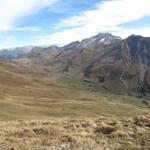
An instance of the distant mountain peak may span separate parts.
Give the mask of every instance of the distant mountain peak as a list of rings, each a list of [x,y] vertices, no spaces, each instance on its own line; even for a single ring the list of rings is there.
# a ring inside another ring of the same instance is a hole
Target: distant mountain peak
[[[0,52],[0,58],[5,59],[15,59],[21,56],[30,52],[34,47],[35,46],[23,46],[23,47],[9,48],[1,49]]]
[[[103,44],[101,43],[105,44],[103,45],[111,43],[111,41],[116,40],[121,40],[121,38],[117,36],[115,36],[109,33],[100,33],[92,37],[82,40],[80,45],[82,46],[80,47],[94,46],[92,45]]]
[[[133,39],[140,39],[145,38],[143,36],[139,35],[131,34],[133,35],[131,35],[126,39],[130,39],[128,40]]]
[[[31,66],[35,65],[41,69],[45,70],[52,73],[65,73],[76,78],[88,79],[94,82],[98,82],[99,87],[108,91],[122,93],[135,94],[135,92],[141,93],[141,95],[144,95],[143,90],[150,91],[150,46],[150,38],[148,38],[136,35],[132,35],[127,38],[123,40],[119,37],[113,35],[109,33],[99,33],[99,34],[81,41],[76,41],[69,44],[63,47],[54,48],[50,47],[46,48],[35,48],[34,51],[32,49],[33,54],[27,55],[26,59],[30,62]]]

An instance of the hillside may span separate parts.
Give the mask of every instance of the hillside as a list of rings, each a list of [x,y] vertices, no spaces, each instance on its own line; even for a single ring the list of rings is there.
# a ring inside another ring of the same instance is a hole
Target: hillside
[[[0,116],[0,120],[35,119],[54,117],[65,117],[69,116],[76,117],[97,117],[102,115],[105,116],[131,116],[145,113],[149,112],[149,103],[148,99],[143,98],[140,99],[125,95],[116,95],[108,93],[104,93],[99,90],[94,86],[89,83],[79,80],[72,79],[67,77],[63,75],[55,75],[53,74],[32,72],[26,68],[19,68],[14,64],[5,61],[1,61],[0,68]]]
[[[72,43],[64,47],[57,47],[53,46],[48,48],[35,47],[31,52],[18,59],[11,61],[0,60],[0,150],[77,150],[84,149],[88,150],[113,149],[123,150],[127,149],[149,149],[150,125],[149,115],[150,111],[150,104],[148,92],[149,86],[149,43],[147,38],[132,36],[123,41],[118,37],[113,36],[109,34],[98,34],[100,35],[78,42]],[[131,84],[133,88],[140,87],[147,91],[140,96],[132,95],[128,92],[129,88],[125,92],[117,89],[124,86],[119,82]],[[137,49],[137,41],[142,44]],[[128,53],[132,50],[136,50],[132,53]],[[144,52],[140,50],[145,47]],[[88,50],[86,47],[88,44]]]
[[[150,0],[47,0],[0,0],[0,150],[150,150]]]
[[[127,94],[141,97],[147,95],[149,95],[150,91],[150,44],[150,38],[139,36],[133,35],[124,40],[118,37],[112,35],[108,33],[100,34],[82,41],[81,42],[77,41],[63,47],[51,47],[43,49],[39,49],[35,48],[31,53],[17,60],[17,63],[25,66],[32,69],[36,68],[45,72],[55,73],[60,74],[65,74],[76,79],[85,80],[94,84],[98,85],[98,88],[107,91],[111,93],[120,94]]]

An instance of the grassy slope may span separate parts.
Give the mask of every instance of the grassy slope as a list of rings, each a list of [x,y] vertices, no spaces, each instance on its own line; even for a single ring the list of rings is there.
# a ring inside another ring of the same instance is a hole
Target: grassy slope
[[[0,65],[0,150],[68,150],[82,150],[118,149],[122,150],[129,149],[149,149],[150,132],[150,124],[149,115],[143,115],[139,117],[133,117],[134,116],[140,114],[147,114],[150,112],[141,101],[141,99],[137,99],[132,97],[119,95],[114,95],[97,91],[96,90],[95,86],[92,86],[87,83],[61,76],[57,76],[45,74],[34,73],[25,69],[19,70],[15,70],[5,63]],[[133,116],[130,118],[122,119],[123,116]]]
[[[71,80],[71,79],[53,75],[29,73],[25,70],[19,71],[18,70],[12,71],[9,66],[6,66],[3,64],[0,69],[0,120],[33,119],[46,119],[50,117],[65,117],[69,116],[76,117],[98,117],[102,115],[105,116],[130,116],[144,113],[148,113],[149,111],[140,100],[132,97],[126,96],[112,95],[107,93],[95,92],[95,87],[91,86],[87,83],[76,80]]]

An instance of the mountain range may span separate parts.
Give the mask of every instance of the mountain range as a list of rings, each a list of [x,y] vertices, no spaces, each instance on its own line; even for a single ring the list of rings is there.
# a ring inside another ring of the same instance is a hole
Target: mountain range
[[[31,150],[44,149],[73,150],[86,149],[90,150],[109,149],[147,149],[150,145],[150,87],[150,38],[134,35],[130,35],[126,40],[108,33],[101,33],[93,37],[71,43],[62,47],[53,46],[45,47],[34,46],[28,49],[20,48],[16,50],[11,49],[6,55],[1,56],[0,65],[0,149],[5,150]]]
[[[3,59],[11,60],[19,57],[30,52],[34,46],[26,46],[22,47],[10,48],[0,49],[0,58]]]
[[[121,39],[121,38],[108,33],[101,33],[97,35],[90,38],[85,39],[81,41],[76,41],[62,47],[53,46],[45,48],[39,47],[34,47],[28,54],[22,55],[22,57],[15,60],[15,63],[31,69],[38,68],[38,69],[48,73],[64,74],[72,78],[79,79],[92,85],[89,86],[96,86],[96,88],[109,92],[120,94],[127,94],[132,95],[145,96],[150,90],[150,38],[134,35],[132,35],[125,39]]]

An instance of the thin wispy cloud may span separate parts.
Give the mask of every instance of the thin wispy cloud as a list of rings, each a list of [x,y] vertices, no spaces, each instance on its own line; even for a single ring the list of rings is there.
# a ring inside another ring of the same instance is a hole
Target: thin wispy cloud
[[[23,27],[19,27],[14,29],[13,31],[21,31],[25,32],[28,31],[33,32],[37,32],[41,30],[39,27],[31,26],[27,26]]]
[[[1,13],[0,22],[0,31],[4,31],[11,30],[15,25],[16,20],[23,17],[33,14],[37,12],[41,9],[45,7],[47,7],[58,1],[59,0],[0,0],[0,15]]]

